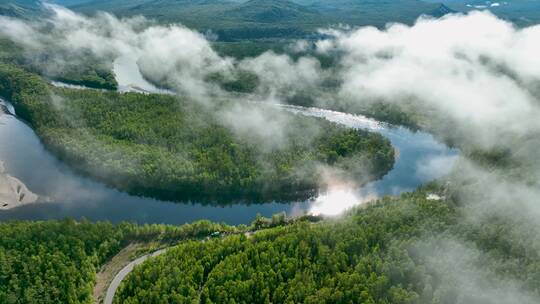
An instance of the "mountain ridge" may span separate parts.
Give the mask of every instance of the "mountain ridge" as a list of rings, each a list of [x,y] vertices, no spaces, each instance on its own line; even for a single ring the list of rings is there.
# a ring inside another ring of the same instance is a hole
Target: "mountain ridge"
[[[121,17],[129,17],[141,15],[163,24],[180,23],[202,32],[211,31],[218,34],[219,40],[226,41],[235,41],[259,39],[295,39],[308,37],[319,29],[337,24],[347,24],[353,26],[364,26],[368,25],[383,28],[389,23],[398,23],[413,24],[422,14],[439,17],[454,11],[441,3],[430,3],[418,0],[250,0],[244,1],[226,0],[57,0],[53,3],[64,5],[77,12],[92,15],[99,11],[105,11]],[[7,0],[14,5],[22,4],[39,6],[35,0]],[[26,11],[21,11],[16,17],[23,17]],[[8,10],[3,15],[10,14]]]

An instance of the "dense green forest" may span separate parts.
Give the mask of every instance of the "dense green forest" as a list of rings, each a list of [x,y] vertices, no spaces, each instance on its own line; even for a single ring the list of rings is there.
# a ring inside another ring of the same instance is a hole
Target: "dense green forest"
[[[0,223],[0,303],[91,303],[96,272],[123,248],[135,243],[152,243],[170,250],[140,265],[124,280],[115,297],[115,303],[377,303],[468,304],[507,303],[534,304],[540,299],[540,251],[538,193],[537,131],[509,139],[500,137],[491,149],[477,144],[478,136],[467,134],[467,120],[451,121],[452,116],[408,100],[399,103],[330,101],[321,104],[322,97],[309,92],[283,92],[284,101],[298,105],[323,107],[368,115],[376,119],[426,131],[461,149],[462,157],[450,175],[398,197],[383,197],[358,207],[337,218],[305,216],[295,221],[282,214],[266,219],[258,215],[250,226],[231,226],[203,221],[180,226],[92,223],[85,220],[41,221],[16,221]],[[32,58],[11,42],[0,38],[0,95],[13,102],[18,116],[30,124],[50,151],[77,170],[126,192],[172,200],[197,199],[213,203],[241,199],[252,201],[308,197],[320,183],[320,169],[329,166],[347,173],[360,184],[384,175],[392,167],[395,155],[390,143],[378,134],[343,128],[326,121],[282,112],[274,107],[224,100],[203,104],[182,97],[54,88],[46,82],[51,79],[97,88],[116,89],[117,85],[110,67],[87,54],[75,54],[77,65],[54,66],[56,58],[74,59],[72,54],[54,54],[59,50],[46,50]],[[178,21],[218,38],[212,45],[220,55],[242,59],[265,52],[288,53],[290,37],[310,38],[314,28],[339,20],[358,25],[368,24],[383,27],[389,17],[411,24],[419,14],[443,15],[452,10],[434,0],[429,3],[413,0],[383,1],[314,0],[190,1],[152,0],[118,1],[57,0],[89,15],[101,8],[125,17],[142,13],[161,22]],[[258,76],[240,68],[229,75],[211,74],[206,81],[217,83],[227,92],[260,93]],[[0,14],[27,17],[40,13],[24,6],[32,0],[15,0],[16,4],[0,4]],[[286,126],[274,136],[242,123],[263,113],[268,122],[263,131],[270,132],[275,125]],[[526,0],[507,19],[518,21],[517,16],[533,16],[537,2]],[[328,73],[340,58],[308,53],[288,55],[316,57]],[[340,85],[339,79],[331,79],[315,92],[332,96]],[[444,3],[466,5],[469,1],[449,0]],[[231,122],[231,113],[242,117]],[[539,93],[535,86],[529,93]]]
[[[396,198],[387,197],[350,211],[342,218],[319,222],[297,221],[287,224],[281,215],[269,220],[257,218],[251,227],[232,227],[203,221],[182,226],[146,225],[95,223],[84,221],[9,222],[0,224],[0,303],[92,303],[91,293],[96,270],[122,248],[133,242],[157,241],[166,247],[181,242],[163,255],[149,260],[135,269],[122,284],[115,298],[117,303],[212,303],[490,303],[488,299],[477,289],[474,276],[479,268],[489,280],[482,288],[491,289],[507,282],[518,282],[522,291],[539,297],[540,263],[538,238],[531,238],[534,231],[526,232],[524,224],[496,214],[489,215],[481,221],[466,221],[466,203],[460,200],[460,188],[453,189],[434,183]],[[461,269],[471,269],[472,278],[462,277],[463,282],[446,276],[455,271],[451,265]],[[225,237],[200,241],[216,231],[221,231]],[[431,192],[443,195],[442,201],[426,199]],[[516,303],[534,303],[517,299]],[[277,227],[256,231],[261,227]]]
[[[202,221],[181,226],[149,225],[139,226],[127,223],[123,223],[116,226],[106,222],[94,223],[66,219],[62,221],[29,222],[19,221],[0,223],[0,299],[0,303],[92,303],[92,293],[96,270],[122,248],[132,242],[141,242],[156,241],[162,244],[170,244],[186,239],[204,238],[217,230],[226,233],[236,233],[238,228]]]
[[[501,289],[501,296],[510,299],[509,303],[535,303],[534,298],[540,296],[540,272],[539,239],[534,237],[536,229],[517,219],[488,212],[473,221],[469,220],[471,203],[462,199],[466,187],[478,188],[478,184],[470,182],[448,186],[453,183],[437,182],[398,197],[386,197],[350,211],[341,218],[312,222],[300,220],[288,223],[282,215],[276,215],[272,219],[256,218],[251,226],[232,227],[203,221],[181,226],[147,225],[141,226],[125,223],[115,226],[108,223],[90,223],[86,221],[8,222],[0,225],[0,303],[91,303],[91,291],[96,270],[122,248],[131,243],[155,241],[172,248],[163,255],[149,260],[136,268],[122,284],[115,297],[117,303],[280,303],[491,303],[489,296],[482,292]],[[506,294],[508,286],[516,286],[522,294]],[[206,239],[216,231],[222,231],[222,238]],[[429,194],[441,195],[441,200],[429,199]]]
[[[194,299],[201,303],[478,303],[490,303],[480,290],[465,289],[459,281],[448,280],[445,276],[453,272],[449,265],[471,269],[482,268],[483,274],[490,278],[484,289],[495,288],[497,282],[512,280],[520,282],[520,288],[538,297],[540,280],[540,260],[536,249],[539,243],[524,243],[521,225],[509,219],[493,216],[477,223],[465,221],[464,207],[457,196],[438,184],[433,184],[396,198],[388,197],[351,211],[344,218],[312,224],[303,222],[259,232],[250,236],[238,235],[208,242],[186,242],[136,268],[123,284],[117,294],[116,303],[192,303]],[[447,197],[441,201],[425,199],[428,193],[447,193]],[[471,276],[469,284],[476,284]]]
[[[48,148],[65,161],[81,171],[118,188],[133,193],[174,200],[199,197],[210,201],[246,198],[265,200],[283,197],[307,197],[319,184],[319,164],[329,165],[350,172],[362,183],[380,177],[393,167],[394,152],[389,142],[380,135],[365,131],[348,129],[323,120],[291,114],[264,105],[244,104],[240,105],[246,114],[233,115],[255,115],[263,110],[269,121],[278,121],[283,124],[283,131],[276,134],[280,139],[274,143],[274,134],[260,138],[254,130],[241,129],[239,135],[225,121],[220,113],[236,108],[234,101],[217,101],[210,107],[180,97],[152,94],[121,93],[53,88],[38,76],[8,65],[1,65],[0,70],[0,92],[13,102],[18,114],[33,126]]]

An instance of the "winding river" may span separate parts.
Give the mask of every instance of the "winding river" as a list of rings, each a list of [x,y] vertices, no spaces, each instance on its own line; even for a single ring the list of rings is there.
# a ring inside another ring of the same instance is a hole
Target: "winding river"
[[[402,127],[396,127],[380,123],[367,117],[320,109],[291,106],[280,106],[287,110],[309,116],[320,117],[353,128],[367,129],[381,134],[390,140],[398,155],[393,169],[381,179],[370,183],[359,189],[339,187],[320,194],[316,199],[300,202],[275,202],[263,204],[238,203],[226,206],[203,205],[197,202],[174,203],[143,197],[134,196],[113,189],[76,173],[48,152],[30,127],[15,116],[0,114],[0,161],[4,162],[6,172],[22,181],[33,192],[40,196],[40,202],[0,211],[0,220],[17,219],[39,220],[83,217],[93,221],[108,220],[113,222],[130,221],[141,223],[158,223],[179,224],[204,219],[232,224],[250,223],[258,212],[266,217],[279,212],[295,215],[308,212],[333,215],[362,202],[378,196],[399,194],[406,191],[410,191],[422,184],[446,174],[457,157],[457,151],[435,140],[432,135],[424,132],[414,132]],[[118,80],[123,89],[135,86],[147,90],[152,89],[146,84],[139,85],[127,82],[120,76]],[[7,102],[2,101],[12,113],[13,109]],[[117,70],[117,75],[123,74]]]

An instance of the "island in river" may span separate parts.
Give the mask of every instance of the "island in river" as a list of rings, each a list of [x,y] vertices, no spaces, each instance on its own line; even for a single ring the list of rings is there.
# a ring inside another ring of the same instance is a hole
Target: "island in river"
[[[326,215],[329,207],[333,214],[362,202],[359,197],[394,195],[413,190],[418,186],[445,174],[441,171],[435,176],[420,174],[418,165],[442,158],[446,159],[455,157],[458,152],[437,141],[431,135],[423,132],[413,132],[405,128],[381,124],[366,117],[313,108],[285,107],[289,111],[306,116],[314,116],[348,128],[366,130],[380,134],[391,142],[389,146],[400,151],[392,170],[382,178],[360,187],[347,188],[350,199],[346,201],[332,189],[319,192],[316,198],[311,200],[283,200],[262,204],[253,204],[251,200],[223,205],[209,205],[196,199],[178,204],[130,194],[112,189],[97,181],[78,174],[44,147],[44,143],[24,120],[24,111],[21,107],[16,113],[10,104],[6,103],[9,110],[18,116],[4,116],[0,123],[0,159],[4,161],[8,172],[22,181],[34,192],[39,194],[40,198],[47,198],[47,204],[27,204],[22,207],[0,212],[0,220],[15,219],[26,219],[39,220],[83,217],[94,221],[107,220],[114,222],[131,221],[142,223],[160,223],[181,224],[203,219],[234,224],[250,223],[256,214],[267,216],[281,212],[294,215],[317,211]],[[120,85],[125,86],[132,84],[131,79],[119,79]]]
[[[279,199],[304,200],[313,196],[321,184],[322,168],[331,167],[345,172],[361,184],[378,179],[390,171],[394,163],[394,150],[389,141],[379,134],[362,130],[354,130],[326,120],[293,113],[267,105],[216,99],[210,106],[195,102],[186,97],[161,94],[121,93],[51,87],[43,78],[13,66],[0,65],[0,91],[14,106],[18,116],[28,122],[51,152],[62,161],[78,171],[121,191],[162,200],[181,201],[196,199],[212,204],[229,204],[234,201],[269,202]],[[263,121],[268,122],[264,129],[255,126]]]

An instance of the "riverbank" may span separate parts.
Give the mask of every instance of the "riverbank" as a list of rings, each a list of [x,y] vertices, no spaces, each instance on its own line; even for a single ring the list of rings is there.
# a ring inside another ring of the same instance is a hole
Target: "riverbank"
[[[3,162],[0,160],[0,210],[6,210],[18,207],[27,204],[35,203],[38,199],[38,196],[29,190],[23,182],[16,178],[6,173]]]
[[[353,195],[348,205],[334,195],[328,195],[332,190],[316,193],[317,199],[304,201],[292,200],[283,200],[262,204],[254,204],[252,200],[230,203],[226,205],[215,204],[210,205],[198,200],[175,204],[168,201],[159,201],[152,198],[133,195],[112,189],[97,181],[79,174],[47,150],[32,128],[21,120],[11,117],[0,127],[0,158],[10,165],[10,171],[34,191],[47,198],[47,204],[33,204],[0,213],[0,220],[16,219],[39,220],[83,217],[93,221],[107,220],[117,223],[123,221],[131,221],[139,223],[158,223],[181,224],[203,219],[232,224],[244,224],[250,222],[257,213],[267,217],[283,212],[293,216],[312,212],[314,207],[320,210],[320,204],[331,206],[334,213],[363,202],[360,198],[389,195],[396,195],[413,189],[446,173],[442,171],[435,175],[421,174],[422,165],[443,158],[451,158],[457,155],[458,151],[447,147],[433,138],[430,134],[422,132],[412,132],[408,129],[379,123],[375,120],[362,116],[314,108],[290,107],[278,105],[285,110],[292,111],[298,115],[313,116],[331,121],[344,127],[378,133],[387,139],[399,154],[391,171],[383,177],[362,187],[355,185],[349,190]],[[124,86],[130,83],[119,82]],[[21,110],[20,117],[26,114]]]
[[[5,105],[1,104],[0,105],[0,115],[7,115],[5,114],[9,115],[10,114],[8,109]]]
[[[0,220],[16,219],[37,220],[71,218],[86,218],[93,221],[109,220],[115,223],[123,221],[133,221],[139,223],[158,223],[181,224],[203,219],[232,224],[249,223],[257,213],[268,217],[276,213],[284,212],[291,216],[310,212],[319,201],[280,201],[263,204],[252,204],[248,201],[225,206],[213,205],[206,205],[198,201],[179,204],[131,195],[109,188],[98,182],[77,174],[47,151],[33,130],[25,123],[10,116],[0,128],[0,158],[10,165],[11,172],[35,191],[48,198],[47,204],[33,204],[0,213]],[[427,176],[421,173],[417,164],[424,164],[440,158],[454,157],[458,152],[437,142],[429,133],[413,132],[407,129],[377,124],[374,120],[359,116],[319,109],[304,109],[303,115],[316,115],[351,128],[368,130],[379,133],[391,141],[392,146],[400,152],[393,169],[380,180],[370,183],[365,187],[351,191],[369,191],[379,196],[394,195],[413,190],[417,187],[439,176]],[[341,201],[324,200],[324,203],[340,209],[346,208]],[[320,192],[321,197],[329,197]],[[446,173],[437,171],[442,175]]]
[[[335,123],[262,105],[231,101],[215,101],[210,108],[184,96],[107,92],[50,87],[44,79],[13,66],[0,66],[0,80],[18,115],[29,123],[39,136],[46,148],[62,161],[79,172],[118,190],[136,195],[181,202],[195,200],[213,205],[247,201],[254,203],[266,203],[278,200],[283,201],[305,200],[314,197],[321,186],[323,172],[327,168],[344,172],[360,185],[380,178],[390,171],[394,163],[394,152],[389,141],[379,134],[358,129],[354,130]]]
[[[38,196],[29,190],[27,186],[20,180],[8,174],[5,169],[4,163],[0,159],[0,210],[9,210],[24,205],[34,203],[38,200]],[[0,118],[4,115],[13,115],[11,108],[0,99]]]

